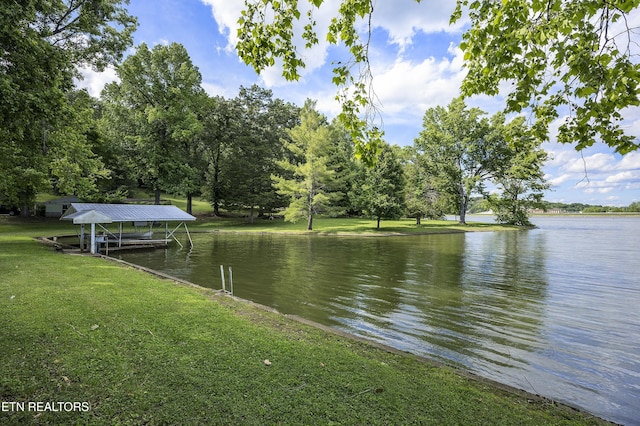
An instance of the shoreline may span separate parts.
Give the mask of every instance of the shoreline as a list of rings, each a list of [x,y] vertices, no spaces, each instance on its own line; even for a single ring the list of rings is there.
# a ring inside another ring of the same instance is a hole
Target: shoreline
[[[172,281],[179,285],[191,287],[205,292],[212,293],[214,298],[219,302],[223,297],[281,317],[297,323],[309,326],[330,334],[354,341],[360,342],[386,352],[416,360],[424,364],[437,368],[445,368],[453,371],[460,376],[491,387],[497,390],[526,399],[530,402],[534,402],[544,405],[552,405],[568,411],[582,414],[613,425],[617,424],[587,411],[582,408],[569,403],[552,399],[543,395],[537,394],[473,373],[427,357],[404,351],[376,341],[349,333],[302,317],[297,315],[282,313],[275,308],[235,296],[226,291],[204,287],[186,280],[146,267],[105,255],[93,255],[84,252],[83,255],[99,258],[127,266],[164,279]]]

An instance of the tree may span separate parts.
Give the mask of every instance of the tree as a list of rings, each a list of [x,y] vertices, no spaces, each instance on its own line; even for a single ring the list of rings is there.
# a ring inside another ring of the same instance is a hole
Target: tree
[[[636,59],[638,48],[628,17],[640,4],[639,0],[606,2],[549,0],[544,2],[520,0],[505,2],[459,0],[452,21],[460,19],[463,8],[468,9],[472,27],[464,35],[460,47],[464,51],[466,64],[469,71],[463,83],[462,90],[465,95],[482,93],[496,95],[504,81],[512,82],[512,89],[507,99],[506,112],[520,112],[530,109],[536,119],[534,130],[536,136],[542,140],[547,138],[549,125],[565,106],[567,116],[560,125],[558,140],[562,142],[575,143],[577,150],[589,146],[599,139],[623,154],[639,148],[637,136],[626,134],[620,124],[622,109],[639,106],[640,65]]]
[[[489,203],[495,214],[498,222],[524,226],[531,226],[529,219],[529,209],[540,206],[544,191],[548,189],[550,185],[546,182],[542,168],[549,155],[541,148],[539,141],[530,134],[529,128],[525,125],[523,117],[518,117],[504,127],[504,137],[509,149],[509,159],[504,170],[496,176],[495,183],[501,192],[499,195],[495,194],[489,197]]]
[[[363,174],[359,187],[353,191],[358,195],[354,196],[356,202],[366,214],[376,218],[378,230],[380,227],[380,222],[382,218],[398,219],[405,212],[405,198],[404,194],[405,180],[399,157],[391,147],[383,144],[377,163],[372,167],[363,168]]]
[[[423,122],[423,129],[414,144],[422,158],[427,172],[435,177],[434,184],[441,192],[457,196],[461,224],[465,224],[468,204],[473,193],[483,193],[486,182],[495,177],[504,169],[508,156],[508,150],[499,127],[504,123],[504,115],[496,114],[490,122],[485,116],[483,112],[477,108],[468,109],[461,98],[455,98],[446,109],[440,106],[426,110]]]
[[[50,147],[49,158],[50,175],[54,185],[54,189],[61,194],[74,195],[87,200],[94,200],[98,198],[98,180],[103,179],[109,179],[111,173],[100,158],[94,152],[91,137],[95,137],[96,120],[94,116],[93,101],[89,94],[85,90],[74,92],[68,92],[69,102],[65,112],[66,118],[48,137]]]
[[[157,45],[150,51],[144,42],[137,49],[135,54],[129,56],[116,70],[121,82],[111,83],[104,88],[103,95],[109,106],[121,112],[114,115],[131,122],[124,128],[122,123],[113,123],[116,127],[125,129],[132,132],[122,132],[120,136],[125,143],[129,144],[136,157],[137,171],[141,180],[152,187],[155,193],[155,203],[159,204],[161,190],[175,190],[184,184],[193,187],[188,181],[193,179],[193,165],[189,162],[195,157],[189,154],[188,145],[196,140],[198,134],[201,130],[201,124],[196,113],[197,109],[197,101],[202,95],[201,76],[198,70],[192,63],[186,50],[181,44],[173,43],[167,46]]]
[[[208,167],[205,173],[205,185],[204,194],[213,207],[215,217],[220,215],[220,207],[229,188],[232,184],[231,176],[227,172],[227,166],[234,137],[239,134],[240,124],[239,119],[239,109],[237,103],[233,100],[227,100],[222,97],[209,98],[202,113],[203,132],[201,138]]]
[[[462,47],[469,72],[463,84],[463,94],[483,93],[495,96],[504,81],[512,82],[514,88],[508,98],[506,110],[519,112],[530,108],[537,120],[534,128],[537,138],[547,138],[549,125],[564,107],[569,108],[569,117],[560,128],[559,140],[575,144],[578,150],[593,143],[598,137],[621,153],[637,149],[639,145],[634,135],[625,134],[619,123],[622,109],[639,106],[640,65],[636,59],[638,47],[628,20],[629,14],[638,8],[640,0],[618,1],[614,2],[553,0],[547,2],[520,0],[506,2],[458,0],[458,6],[451,18],[452,23],[462,19],[463,11],[468,12],[472,26],[464,33]],[[338,88],[338,99],[342,105],[341,116],[356,143],[356,153],[366,160],[373,160],[382,135],[373,122],[376,116],[375,97],[369,60],[369,43],[372,33],[371,16],[374,12],[374,2],[370,0],[341,0],[327,31],[327,42],[337,45],[343,43],[352,55],[349,61],[338,61],[334,64],[332,81]],[[248,0],[240,18],[239,41],[237,47],[240,57],[259,72],[281,59],[285,79],[298,80],[299,70],[305,66],[294,40],[300,39],[306,48],[318,44],[318,29],[313,16],[323,6],[324,0]],[[304,14],[306,21],[302,34],[295,34],[294,27]],[[362,38],[356,29],[362,20],[366,29]]]
[[[298,108],[279,99],[273,99],[271,91],[254,85],[250,88],[241,87],[239,95],[236,99],[239,124],[231,146],[229,147],[227,160],[224,166],[224,173],[229,183],[223,196],[225,207],[233,209],[249,209],[250,223],[254,222],[256,208],[261,211],[286,206],[287,202],[272,186],[271,176],[280,174],[278,162],[285,157],[283,142],[289,138],[287,130],[298,124],[299,116]]]
[[[37,192],[48,184],[49,136],[61,123],[67,100],[65,94],[73,88],[73,76],[79,77],[76,66],[94,66],[98,71],[120,60],[124,51],[131,44],[133,32],[136,26],[135,19],[127,14],[123,0],[51,0],[4,1],[0,7],[0,105],[0,173],[3,177],[0,187],[0,195],[11,203],[23,205],[22,214],[27,215]]]
[[[295,222],[303,217],[307,217],[307,230],[313,230],[313,216],[318,212],[328,209],[335,198],[341,194],[335,192],[331,193],[327,190],[336,172],[328,166],[331,133],[325,117],[318,113],[315,109],[315,102],[307,100],[300,113],[301,123],[289,131],[291,142],[284,145],[298,160],[280,162],[281,167],[291,173],[291,178],[280,176],[272,176],[273,182],[279,193],[290,198],[290,203],[284,212],[285,220]]]
[[[434,177],[428,174],[427,170],[421,163],[421,158],[416,151],[414,147],[407,147],[402,151],[403,157],[403,170],[406,180],[405,194],[406,202],[406,215],[416,219],[416,225],[421,225],[421,218],[438,219],[443,218],[445,214],[444,199],[436,189],[433,183]]]
[[[349,196],[352,190],[361,165],[358,161],[354,159],[354,149],[352,140],[350,135],[339,119],[335,118],[330,122],[330,145],[328,155],[328,167],[336,172],[335,173],[328,187],[328,192],[335,195],[332,201],[332,208],[330,214],[334,216],[354,214],[355,212],[353,204]]]

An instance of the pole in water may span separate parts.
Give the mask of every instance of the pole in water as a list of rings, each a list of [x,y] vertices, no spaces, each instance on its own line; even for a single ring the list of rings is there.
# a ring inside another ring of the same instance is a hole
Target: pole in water
[[[229,271],[230,289],[231,295],[233,295],[233,281],[232,268],[233,267],[229,266]]]
[[[223,265],[220,265],[220,269],[222,282],[222,288],[223,292],[226,292],[226,288],[225,279],[224,269]]]

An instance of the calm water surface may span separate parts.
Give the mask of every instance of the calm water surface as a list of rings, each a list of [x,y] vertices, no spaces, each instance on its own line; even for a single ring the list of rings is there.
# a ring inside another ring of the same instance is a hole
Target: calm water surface
[[[239,296],[407,351],[435,359],[477,374],[578,407],[622,424],[640,424],[640,217],[572,217],[534,217],[539,229],[524,231],[371,238],[217,234],[195,234],[193,250],[172,249],[120,254],[122,259],[163,271],[206,287],[221,288],[220,265],[233,268],[234,294]]]

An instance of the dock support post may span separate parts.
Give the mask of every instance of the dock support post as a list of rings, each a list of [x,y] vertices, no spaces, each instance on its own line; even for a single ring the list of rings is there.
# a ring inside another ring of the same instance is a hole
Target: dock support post
[[[85,247],[85,229],[84,224],[81,224],[80,229],[80,248],[81,252],[84,251]]]
[[[96,254],[96,242],[95,227],[95,223],[91,223],[91,240],[90,245],[91,243],[90,249],[90,253],[92,254]]]
[[[222,282],[222,288],[223,292],[226,292],[226,288],[225,279],[224,269],[223,265],[220,265],[220,269]]]

